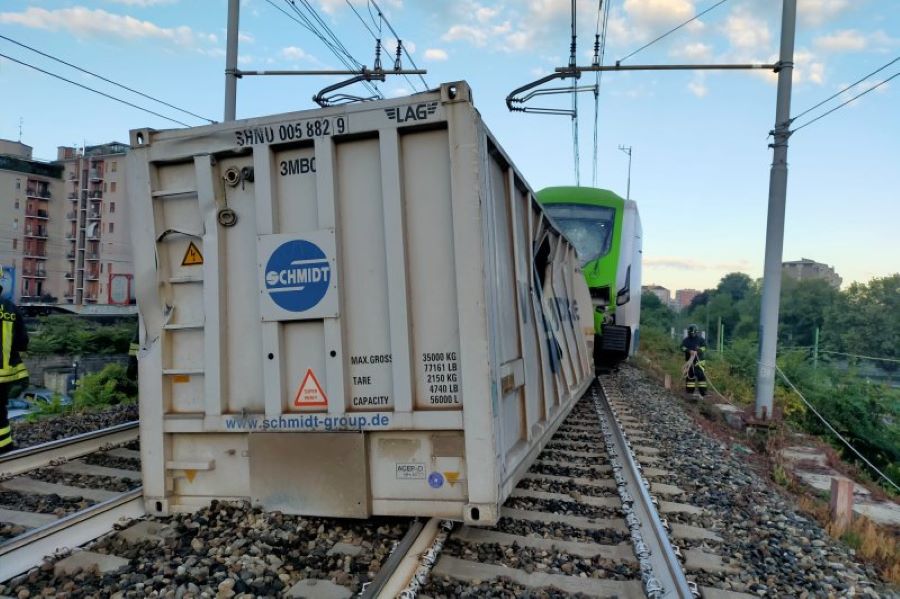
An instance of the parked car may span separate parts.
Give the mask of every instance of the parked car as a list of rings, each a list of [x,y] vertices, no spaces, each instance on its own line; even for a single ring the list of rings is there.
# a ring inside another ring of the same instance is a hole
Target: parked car
[[[59,394],[48,389],[36,387],[29,387],[18,396],[14,398],[10,398],[8,402],[8,416],[10,420],[21,418],[32,412],[38,411],[42,405],[50,405],[53,401],[54,396],[59,395],[61,405],[71,405],[72,401],[71,397],[66,394]]]

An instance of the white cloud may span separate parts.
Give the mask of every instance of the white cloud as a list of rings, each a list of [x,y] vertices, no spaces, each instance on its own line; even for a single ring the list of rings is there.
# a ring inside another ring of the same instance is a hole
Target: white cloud
[[[334,14],[339,10],[347,7],[346,0],[318,0],[318,4],[323,11],[330,14]],[[379,4],[383,7],[386,6],[399,9],[403,6],[402,0],[385,0]],[[354,6],[365,8],[368,0],[351,0],[351,2]]]
[[[739,7],[727,17],[723,26],[723,30],[730,43],[734,48],[745,51],[765,51],[770,48],[771,36],[767,22],[755,16],[745,9]]]
[[[495,17],[499,13],[499,9],[497,8],[478,6],[475,10],[474,14],[475,18],[478,22],[484,23],[489,21]]]
[[[436,48],[430,48],[425,51],[424,57],[426,60],[437,61],[445,61],[449,58],[448,54],[445,50]]]
[[[672,50],[672,56],[682,57],[691,60],[710,60],[713,55],[713,49],[711,45],[700,42],[693,42]]]
[[[252,34],[241,32],[239,34],[239,42],[247,43],[251,43],[255,42],[255,38]]]
[[[457,24],[450,27],[447,32],[443,34],[442,39],[449,42],[456,41],[466,41],[476,46],[482,47],[486,45],[488,38],[488,32],[486,28],[476,26],[461,24]]]
[[[194,46],[201,43],[216,43],[217,39],[215,35],[196,32],[186,25],[171,28],[161,27],[147,20],[141,20],[131,16],[114,14],[100,9],[89,9],[82,7],[76,7],[51,10],[35,7],[28,7],[25,11],[0,13],[0,23],[54,31],[65,30],[79,37],[112,37],[126,40],[145,39],[154,39],[166,41],[182,46]]]
[[[820,26],[833,19],[851,7],[851,0],[798,0],[797,13],[802,24],[813,26]]]
[[[813,42],[816,47],[821,50],[833,52],[837,52],[860,51],[866,48],[868,41],[865,36],[856,30],[850,29],[846,30],[841,30],[828,34],[817,37]]]
[[[143,7],[149,7],[157,5],[173,4],[179,0],[108,0],[106,1],[130,6]]]
[[[248,65],[254,62],[255,58],[251,55],[240,55],[238,59],[238,63],[242,65]]]
[[[802,49],[796,51],[794,56],[795,64],[793,80],[795,84],[799,84],[808,82],[819,85],[824,84],[825,78],[825,65],[810,51]]]
[[[282,49],[280,53],[282,57],[291,60],[300,60],[305,59],[310,57],[303,49],[295,46],[290,46]]]
[[[399,97],[407,96],[411,94],[411,90],[405,87],[399,87],[393,89],[388,92],[388,97],[394,98]]]
[[[705,77],[703,73],[697,73],[694,77],[691,82],[688,83],[688,90],[694,95],[699,98],[703,98],[707,95],[709,90],[705,83]]]
[[[689,0],[625,0],[624,9],[628,16],[633,20],[635,25],[641,28],[651,27],[660,28],[676,25],[692,17],[695,13],[694,3]]]

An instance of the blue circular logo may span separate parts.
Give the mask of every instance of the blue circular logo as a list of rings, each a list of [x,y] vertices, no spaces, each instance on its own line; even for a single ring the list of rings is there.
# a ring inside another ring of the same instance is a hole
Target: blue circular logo
[[[283,309],[294,312],[302,312],[310,309],[317,305],[327,293],[332,275],[331,265],[325,253],[315,244],[305,240],[292,240],[281,245],[270,256],[266,266],[265,277],[266,288],[274,302]]]
[[[428,477],[428,483],[432,488],[436,489],[442,487],[444,482],[444,478],[442,474],[438,472],[431,472]]]

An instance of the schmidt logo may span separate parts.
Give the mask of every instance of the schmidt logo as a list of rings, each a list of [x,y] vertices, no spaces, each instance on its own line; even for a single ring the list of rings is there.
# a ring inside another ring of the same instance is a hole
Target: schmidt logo
[[[292,240],[281,245],[272,253],[266,265],[265,278],[266,289],[275,303],[283,309],[294,312],[303,312],[315,307],[327,293],[331,281],[332,269],[325,253],[314,243],[304,240]]]

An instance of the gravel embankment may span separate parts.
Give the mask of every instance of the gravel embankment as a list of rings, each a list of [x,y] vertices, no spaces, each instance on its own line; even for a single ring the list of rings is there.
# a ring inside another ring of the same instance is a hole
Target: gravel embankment
[[[61,415],[42,419],[35,422],[27,422],[13,421],[12,426],[13,439],[17,447],[27,447],[109,427],[138,419],[138,407],[136,403],[128,405],[111,407],[101,412],[96,412]]]
[[[703,543],[704,550],[720,555],[736,571],[726,574],[688,572],[699,584],[768,597],[824,597],[865,596],[900,597],[896,589],[887,588],[873,567],[864,565],[855,559],[853,550],[830,537],[817,522],[798,513],[790,501],[779,493],[772,483],[760,477],[740,454],[701,431],[680,405],[680,401],[638,369],[626,365],[612,377],[630,402],[632,414],[645,424],[646,434],[661,451],[662,467],[674,473],[668,482],[686,491],[685,497],[678,500],[706,509],[707,516],[670,515],[669,520],[703,527],[722,537],[723,543]]]
[[[148,542],[130,545],[113,535],[98,541],[90,550],[115,555],[129,560],[129,565],[115,572],[102,575],[86,572],[55,579],[51,563],[0,586],[0,595],[20,596],[56,596],[59,592],[69,599],[96,598],[136,599],[151,596],[173,598],[206,596],[226,599],[237,596],[246,598],[282,596],[286,590],[302,579],[328,579],[356,594],[372,578],[409,527],[403,519],[343,520],[289,516],[277,512],[267,513],[240,502],[215,502],[195,513],[155,519],[169,525],[175,534],[164,544]]]

